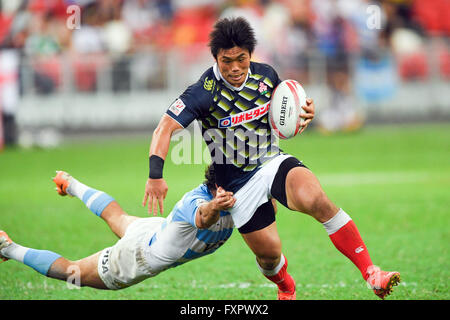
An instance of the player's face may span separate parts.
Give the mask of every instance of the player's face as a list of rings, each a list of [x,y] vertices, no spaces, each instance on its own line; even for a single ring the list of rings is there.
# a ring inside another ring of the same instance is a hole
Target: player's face
[[[220,71],[223,77],[232,85],[236,87],[240,87],[244,82],[246,78],[250,64],[250,55],[249,50],[238,47],[234,47],[230,49],[220,49],[217,55],[217,63]]]

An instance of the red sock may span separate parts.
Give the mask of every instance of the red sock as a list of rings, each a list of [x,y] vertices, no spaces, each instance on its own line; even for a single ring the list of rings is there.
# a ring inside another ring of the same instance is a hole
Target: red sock
[[[262,272],[265,277],[276,284],[281,291],[286,292],[291,292],[295,291],[295,281],[287,271],[287,267],[288,263],[286,258],[282,255],[279,266],[278,266],[273,270],[265,270],[260,267]],[[282,266],[276,274],[272,274],[282,265]]]
[[[329,235],[331,240],[337,249],[354,263],[360,271],[364,279],[367,280],[367,268],[372,265],[372,262],[368,251],[364,243],[354,222],[351,220],[339,229],[339,230]]]

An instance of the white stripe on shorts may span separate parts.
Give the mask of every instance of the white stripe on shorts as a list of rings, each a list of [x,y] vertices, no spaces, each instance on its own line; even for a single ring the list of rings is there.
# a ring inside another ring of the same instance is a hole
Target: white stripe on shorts
[[[272,159],[255,173],[249,181],[235,193],[236,202],[232,209],[229,210],[233,219],[236,228],[239,228],[249,221],[259,206],[265,203],[269,200],[271,187],[276,174],[281,163],[286,159],[293,156],[288,154],[281,154]]]

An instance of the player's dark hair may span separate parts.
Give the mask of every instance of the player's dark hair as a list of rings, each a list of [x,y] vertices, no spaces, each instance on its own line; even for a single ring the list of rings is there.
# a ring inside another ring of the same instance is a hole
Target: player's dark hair
[[[208,188],[211,191],[213,191],[217,189],[216,187],[215,170],[213,165],[211,164],[206,168],[205,173],[205,179],[204,183]]]
[[[224,18],[217,21],[212,32],[210,34],[210,40],[209,45],[211,52],[215,59],[217,59],[218,52],[222,49],[230,49],[236,46],[242,48],[247,49],[251,55],[255,48],[257,42],[255,36],[254,31],[246,19],[240,17],[235,18]]]

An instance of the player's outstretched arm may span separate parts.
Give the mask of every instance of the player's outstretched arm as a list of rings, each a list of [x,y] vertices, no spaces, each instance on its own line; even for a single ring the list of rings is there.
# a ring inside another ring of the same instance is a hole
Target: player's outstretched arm
[[[144,196],[142,204],[144,206],[148,203],[148,212],[149,214],[153,212],[153,215],[157,215],[158,207],[159,205],[159,211],[162,216],[163,213],[163,202],[166,196],[168,189],[167,183],[163,178],[163,171],[164,161],[167,155],[169,148],[171,137],[174,131],[178,129],[182,129],[183,127],[170,117],[168,115],[164,115],[153,133],[149,154],[149,177],[146,183]]]
[[[222,187],[219,187],[216,192],[215,198],[209,202],[206,203],[199,206],[196,217],[196,224],[198,228],[203,229],[208,228],[219,220],[220,216],[220,211],[224,211],[232,208],[236,201],[234,197],[232,192],[225,191]]]

